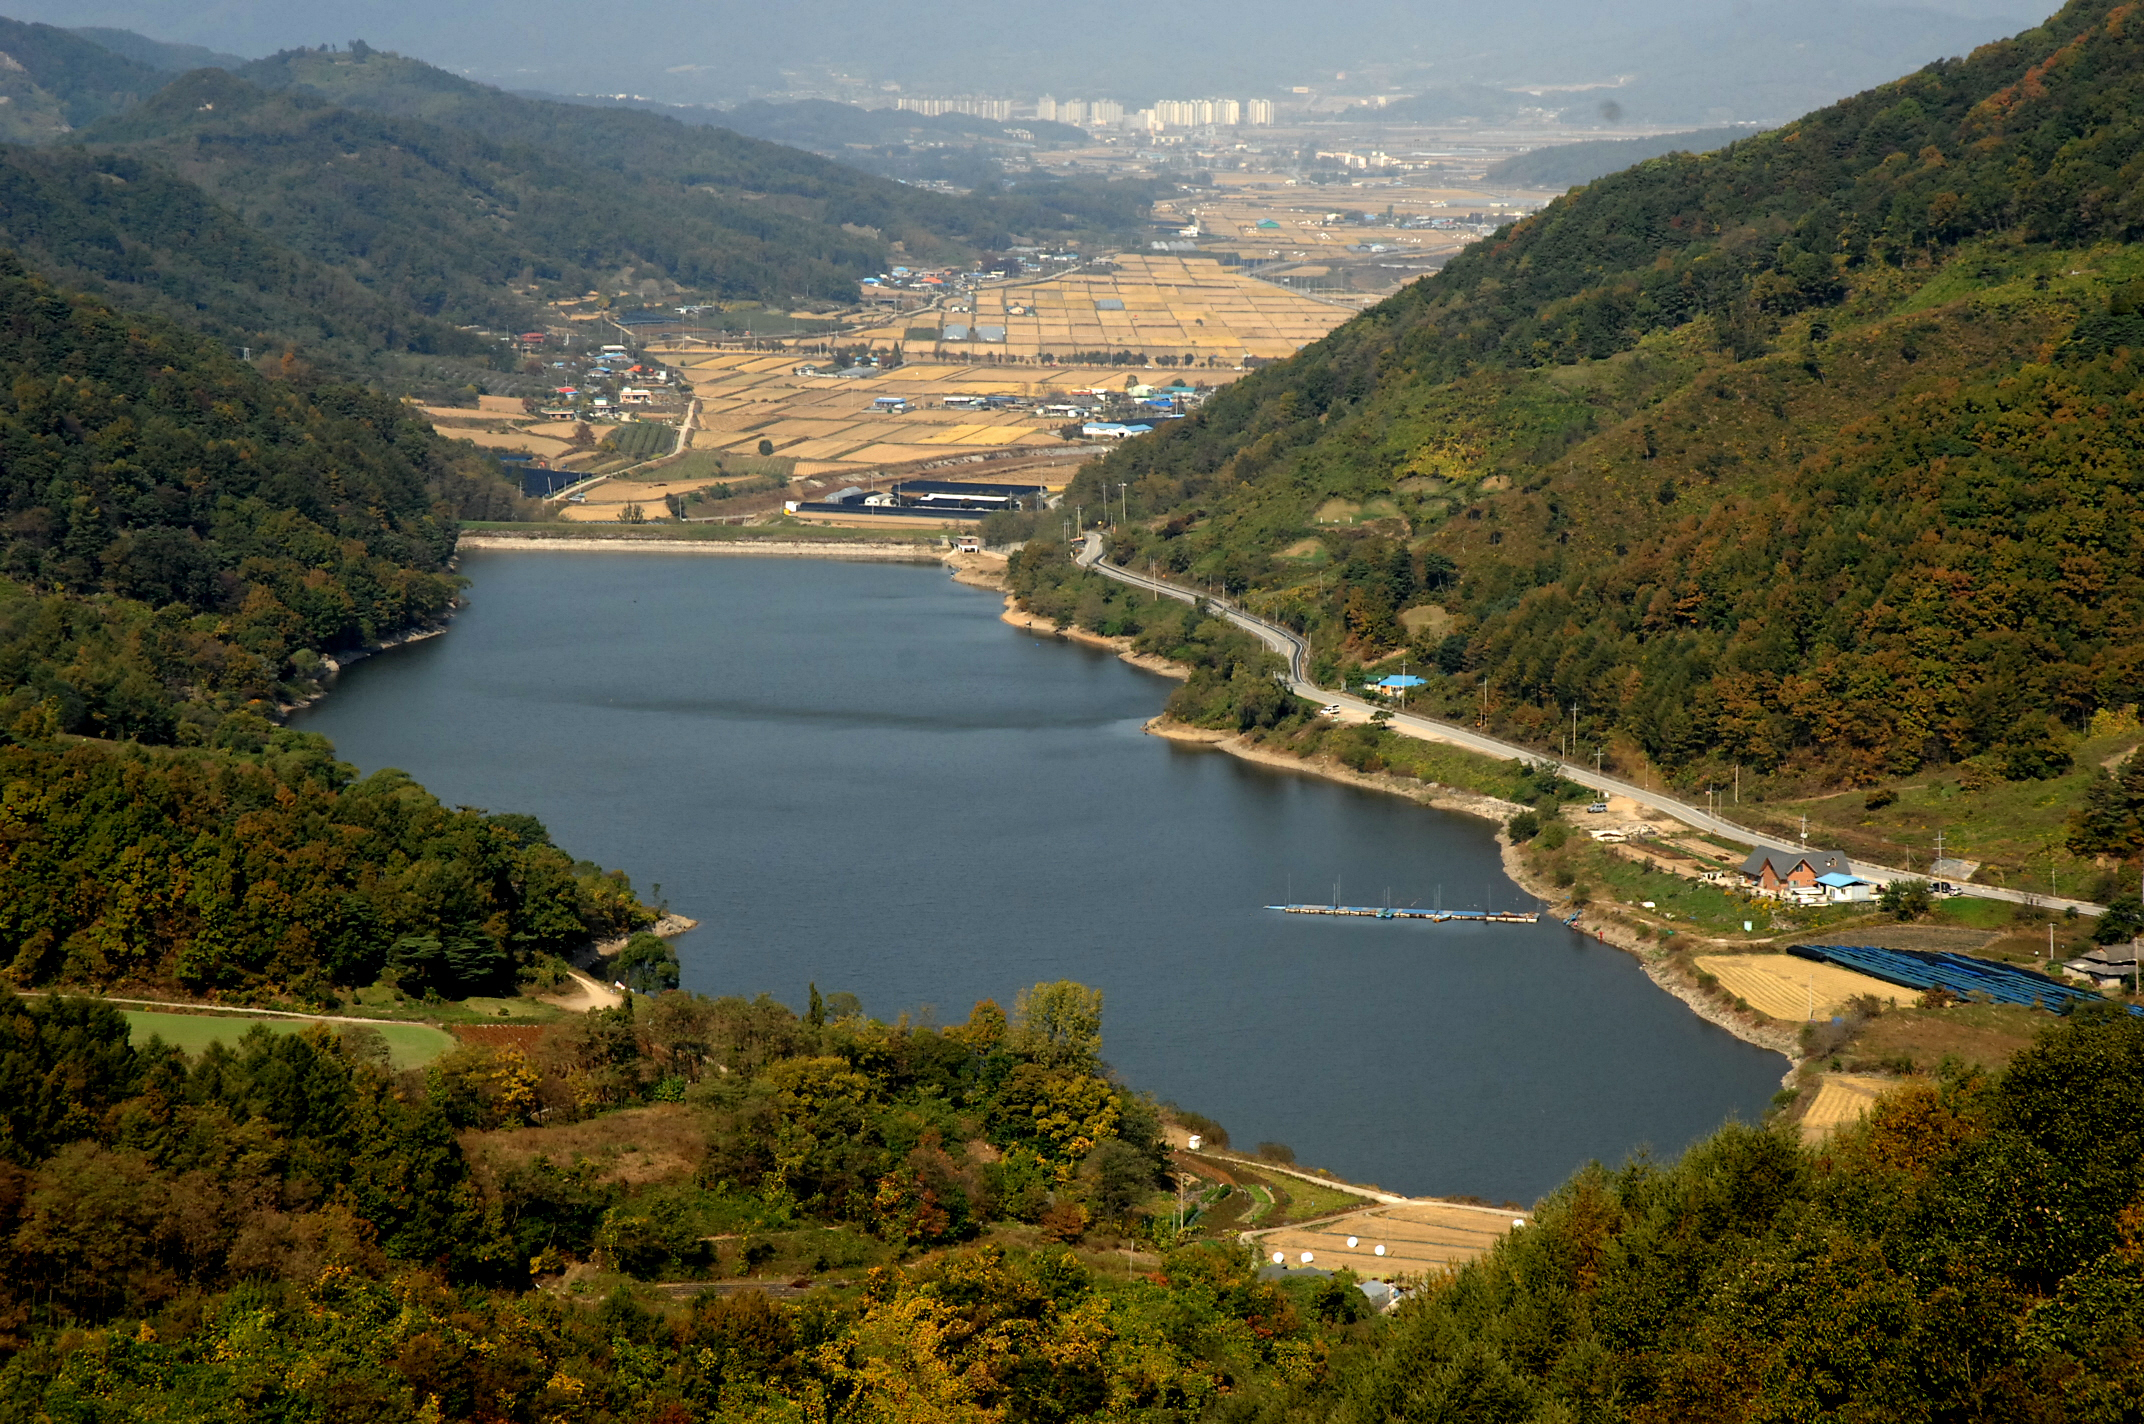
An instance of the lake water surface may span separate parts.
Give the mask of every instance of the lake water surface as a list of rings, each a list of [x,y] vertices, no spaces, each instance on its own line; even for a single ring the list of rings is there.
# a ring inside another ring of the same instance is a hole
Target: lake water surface
[[[1786,1063],[1703,1022],[1652,985],[1628,956],[1551,923],[1470,927],[1286,917],[1262,908],[1287,896],[1372,903],[1531,906],[1504,876],[1486,823],[1144,736],[1172,685],[1101,653],[1021,633],[998,621],[999,597],[952,584],[938,568],[694,555],[469,552],[470,602],[445,635],[359,662],[296,725],[325,734],[363,771],[399,766],[450,803],[535,813],[570,852],[621,868],[703,926],[677,942],[687,988],[711,994],[768,994],[801,1007],[808,985],[856,993],[875,1016],[931,1009],[944,1022],[1043,979],[1075,978],[1105,991],[1105,1055],[1128,1082],[1221,1120],[1242,1149],[1272,1139],[1343,1176],[1397,1190],[1531,1201],[1591,1157],[1616,1162],[1643,1146],[1672,1155],[1733,1115],[1755,1120]]]

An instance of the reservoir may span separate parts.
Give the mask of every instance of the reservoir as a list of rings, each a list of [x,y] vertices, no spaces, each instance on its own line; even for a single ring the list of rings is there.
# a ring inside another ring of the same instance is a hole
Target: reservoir
[[[1102,653],[1020,632],[999,621],[1000,596],[956,585],[937,567],[689,555],[470,551],[468,604],[444,635],[357,662],[295,726],[327,735],[360,770],[406,769],[447,802],[537,814],[568,852],[628,871],[639,890],[702,924],[677,942],[686,989],[804,1003],[808,986],[857,994],[870,1014],[960,1021],[981,997],[1005,1005],[1034,982],[1072,978],[1104,990],[1104,1054],[1127,1083],[1220,1120],[1243,1151],[1273,1140],[1346,1178],[1412,1194],[1465,1194],[1530,1203],[1591,1157],[1615,1164],[1642,1147],[1670,1157],[1732,1116],[1756,1120],[1786,1063],[1702,1021],[1648,981],[1632,958],[1555,924],[1438,924],[1278,915],[1262,907],[1289,899],[1381,903],[1527,910],[1532,904],[1503,874],[1488,823],[1143,735],[1174,685]]]

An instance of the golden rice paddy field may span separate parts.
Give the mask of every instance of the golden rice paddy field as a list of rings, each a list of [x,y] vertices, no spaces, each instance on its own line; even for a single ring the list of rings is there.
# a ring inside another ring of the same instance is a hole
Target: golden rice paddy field
[[[1910,1004],[1918,998],[1914,991],[1836,966],[1778,954],[1703,955],[1694,961],[1701,971],[1714,975],[1727,990],[1767,1017],[1796,1022],[1838,1014],[1850,999],[1867,994],[1889,1004]]]
[[[773,443],[775,454],[795,459],[800,477],[926,460],[952,452],[1015,448],[1060,448],[1064,416],[1046,417],[1029,407],[992,410],[949,409],[942,404],[950,396],[1010,395],[1047,403],[1051,397],[1105,386],[1122,391],[1128,381],[1167,382],[1171,373],[1106,367],[979,365],[921,360],[863,379],[794,375],[803,357],[739,352],[686,353],[668,357],[684,368],[701,406],[691,448],[741,455],[755,454],[762,439]],[[891,414],[871,408],[880,397],[899,397],[911,403],[907,413]],[[1213,386],[1233,379],[1234,371],[1201,371],[1188,377]]]
[[[1079,272],[1037,281],[1007,283],[978,289],[973,302],[942,313],[919,314],[864,334],[880,345],[901,340],[910,354],[931,349],[910,333],[920,325],[968,327],[968,341],[942,341],[934,348],[941,360],[964,348],[1027,358],[1094,352],[1126,352],[1191,359],[1198,366],[1234,367],[1246,357],[1284,358],[1354,315],[1351,308],[1319,301],[1245,275],[1206,257],[1156,253],[1113,257],[1115,272]],[[977,326],[1003,326],[1006,339],[984,343],[972,339]]]
[[[1281,1264],[1327,1270],[1350,1269],[1363,1278],[1385,1279],[1454,1268],[1476,1258],[1528,1218],[1524,1212],[1431,1202],[1371,1208],[1322,1222],[1258,1233],[1255,1244],[1265,1262],[1281,1255]]]
[[[1897,1080],[1849,1074],[1823,1074],[1820,1079],[1816,1095],[1801,1120],[1800,1127],[1805,1140],[1814,1142],[1842,1127],[1859,1121],[1883,1094],[1898,1086]]]

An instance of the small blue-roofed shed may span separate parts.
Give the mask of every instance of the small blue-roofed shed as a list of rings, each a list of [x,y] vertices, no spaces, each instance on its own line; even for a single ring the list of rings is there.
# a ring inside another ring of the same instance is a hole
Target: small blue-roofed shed
[[[1875,888],[1872,883],[1852,874],[1834,871],[1817,877],[1815,884],[1824,891],[1827,900],[1835,903],[1864,902],[1873,899]]]

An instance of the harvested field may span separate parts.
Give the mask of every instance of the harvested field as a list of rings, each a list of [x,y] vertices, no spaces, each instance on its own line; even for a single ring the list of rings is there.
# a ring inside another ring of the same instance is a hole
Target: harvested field
[[[1525,1211],[1428,1202],[1365,1209],[1322,1222],[1252,1234],[1254,1244],[1267,1262],[1278,1252],[1289,1267],[1305,1265],[1324,1270],[1350,1269],[1363,1277],[1389,1280],[1400,1275],[1451,1269],[1476,1258],[1529,1217]],[[1300,1258],[1305,1251],[1313,1258],[1307,1263]]]
[[[936,352],[945,357],[963,348],[1001,351],[1016,357],[1095,351],[1124,351],[1234,367],[1245,357],[1286,357],[1352,316],[1352,310],[1306,297],[1231,269],[1208,257],[1126,253],[1112,259],[1115,272],[1075,272],[1045,280],[984,287],[976,293],[975,310],[947,318],[973,329],[979,326],[1003,327],[1003,342],[941,341]]]
[[[1828,1018],[1841,1012],[1850,999],[1866,995],[1896,1006],[1917,1002],[1917,992],[1839,967],[1779,954],[1702,955],[1693,961],[1700,970],[1716,977],[1726,990],[1770,1018],[1793,1021]]]
[[[684,349],[667,357],[684,368],[701,405],[692,448],[732,457],[753,455],[763,439],[779,454],[799,460],[797,474],[836,476],[943,455],[953,449],[1063,449],[1057,430],[1064,418],[1042,418],[1033,409],[955,410],[942,404],[948,396],[1013,396],[1041,403],[1106,384],[1121,392],[1128,380],[1169,380],[1159,373],[1104,367],[979,365],[921,360],[857,380],[796,375],[799,357]],[[871,408],[882,395],[910,401],[912,409],[898,414]],[[1236,379],[1233,371],[1197,372],[1195,379],[1214,386]]]
[[[1858,1122],[1883,1094],[1898,1086],[1898,1080],[1869,1076],[1832,1073],[1821,1075],[1815,1098],[1801,1120],[1800,1127],[1805,1141],[1816,1142],[1842,1126]]]

